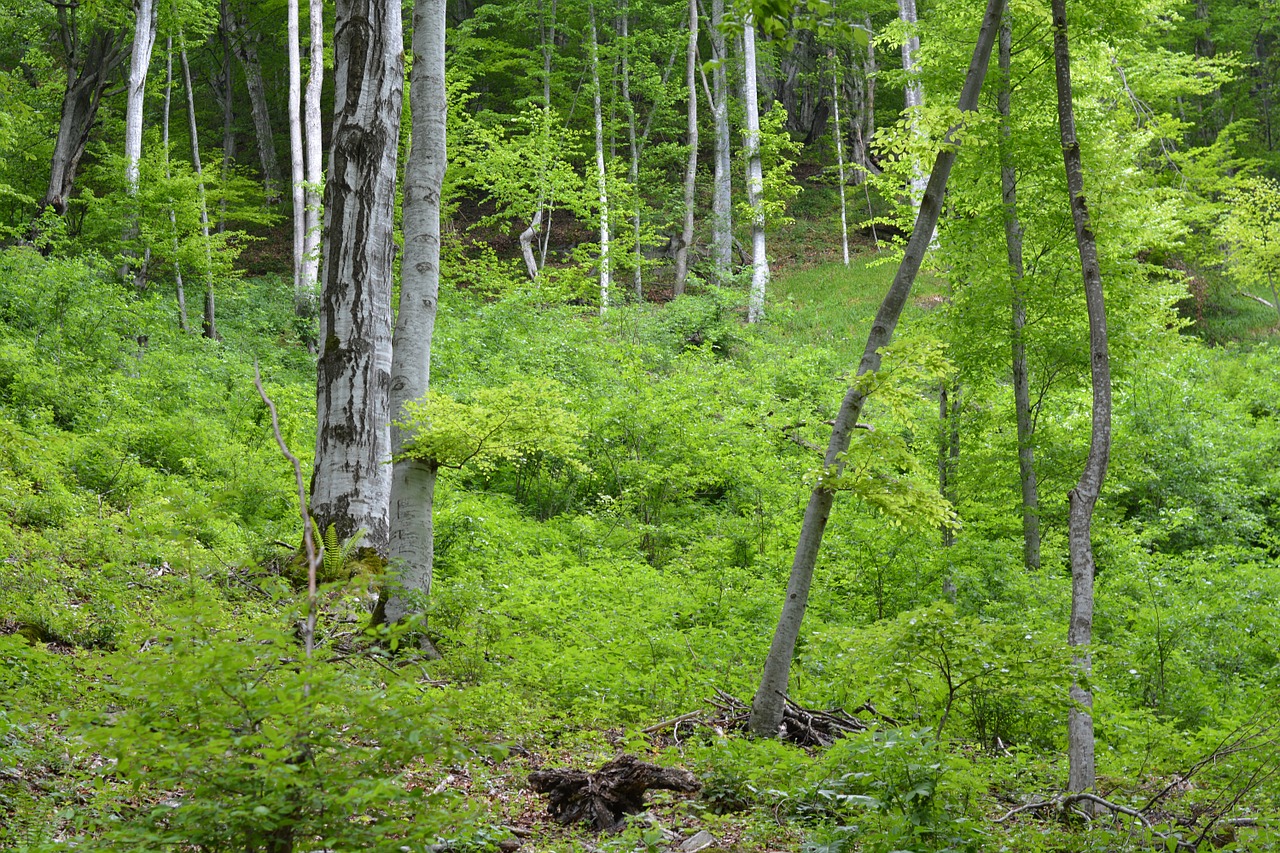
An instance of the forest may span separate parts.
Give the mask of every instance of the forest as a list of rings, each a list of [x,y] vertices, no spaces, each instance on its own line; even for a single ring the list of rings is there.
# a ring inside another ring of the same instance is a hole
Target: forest
[[[1272,0],[409,0],[0,0],[0,850],[484,853],[1280,850],[1280,168],[1271,111],[1280,88],[1280,7]]]

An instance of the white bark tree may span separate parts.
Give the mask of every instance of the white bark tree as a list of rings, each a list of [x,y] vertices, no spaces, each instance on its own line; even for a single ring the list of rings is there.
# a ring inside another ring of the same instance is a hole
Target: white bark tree
[[[197,181],[197,197],[205,260],[204,276],[205,280],[205,293],[202,330],[203,337],[216,340],[220,337],[217,331],[212,252],[207,202],[201,162],[196,119],[195,98],[187,53],[181,33],[179,33],[181,66],[187,98],[187,114],[192,153],[192,162]]]
[[[314,316],[320,263],[321,219],[321,198],[323,179],[323,159],[321,101],[324,72],[323,56],[324,42],[323,0],[309,0],[309,62],[308,75],[304,96],[305,187],[304,198],[305,209],[301,285],[305,292],[307,316]]]
[[[908,114],[912,132],[916,134],[923,133],[918,121],[918,114],[924,103],[923,88],[919,78],[920,72],[917,57],[920,47],[920,41],[917,29],[918,21],[915,0],[898,0],[899,14],[900,19],[907,29],[908,34],[901,47],[903,66],[907,79],[904,93],[905,109]],[[923,171],[921,163],[917,160],[913,165],[914,170],[911,195],[917,213],[928,178]]]
[[[841,218],[843,263],[848,266],[850,262],[846,200],[845,192],[846,188],[843,147],[843,135],[839,109],[840,99],[840,92],[838,63],[833,61],[833,86],[832,92],[833,112],[833,134],[837,156],[838,176]],[[833,51],[831,56],[834,61],[835,56]]]
[[[601,313],[606,312],[609,305],[610,275],[610,231],[608,205],[607,174],[604,155],[604,142],[602,108],[602,96],[599,69],[599,53],[594,3],[589,5],[589,43],[594,115],[596,171],[599,206],[599,229],[600,249],[599,272]]]
[[[699,138],[698,134],[697,85],[698,63],[698,15],[697,0],[689,0],[689,36],[686,61],[686,85],[688,93],[687,118],[687,142],[689,150],[684,183],[684,215],[681,242],[675,257],[675,279],[673,293],[677,297],[684,292],[689,266],[689,256],[694,239],[696,184]]]
[[[141,156],[146,82],[156,35],[158,9],[154,0],[133,0],[135,23],[126,93],[125,142],[124,148],[126,185],[130,194],[137,194],[139,179],[139,165]]]
[[[712,261],[717,283],[725,285],[732,276],[732,194],[731,189],[732,155],[728,111],[727,42],[724,32],[724,0],[712,0],[709,33],[713,56],[711,105],[714,113],[714,175],[712,205]]]
[[[1079,481],[1069,494],[1068,542],[1072,575],[1072,607],[1068,636],[1078,677],[1070,689],[1071,706],[1068,722],[1069,792],[1090,791],[1096,784],[1092,706],[1092,694],[1080,683],[1090,675],[1095,567],[1091,544],[1091,518],[1106,474],[1111,442],[1111,386],[1105,304],[1095,236],[1084,191],[1082,160],[1074,116],[1065,0],[1052,0],[1051,6],[1060,136],[1089,320],[1092,393],[1091,445]]]
[[[413,62],[410,77],[411,144],[405,169],[403,212],[404,247],[399,308],[395,327],[390,393],[393,418],[401,418],[404,404],[423,397],[429,389],[431,346],[438,304],[441,194],[447,161],[446,137],[445,32],[446,0],[416,0],[413,16]],[[432,516],[436,466],[428,461],[399,458],[407,438],[393,421],[391,435],[393,462],[388,559],[398,579],[399,591],[387,601],[386,615],[392,622],[421,611],[432,582],[433,544]]]
[[[304,179],[305,175],[305,159],[302,120],[302,101],[301,58],[299,22],[299,0],[288,0],[287,4],[288,114],[290,145],[290,181],[293,231],[292,236],[293,266],[292,265],[295,312],[304,317],[309,313],[309,293],[303,281],[303,263],[306,226]]]
[[[170,129],[173,76],[172,36],[166,38],[166,74],[163,104],[162,143],[166,180],[172,177],[170,165]],[[186,307],[185,290],[181,266],[178,258],[179,242],[175,209],[171,206],[168,211],[168,216],[172,233],[172,242],[174,253],[175,290],[178,307],[180,329],[184,332],[189,332],[189,323]]]
[[[791,662],[807,604],[818,552],[836,493],[822,477],[811,494],[804,517],[782,610],[752,706],[749,726],[758,736],[775,737],[782,719]],[[921,264],[940,213],[943,195],[957,152],[957,144],[947,144],[938,152],[913,230],[904,250],[903,258],[893,282],[874,319],[857,373],[859,377],[880,368],[881,348],[889,344]],[[974,112],[999,27],[1005,0],[989,0],[959,100],[960,112]],[[854,381],[845,394],[835,420],[823,467],[837,474],[843,471],[842,459],[867,397],[863,384]]]
[[[391,296],[396,165],[403,94],[403,42],[399,0],[337,0],[335,30],[335,107],[325,203],[319,350],[317,369],[317,438],[311,490],[312,514],[322,532],[332,525],[337,535],[346,539],[363,529],[367,546],[385,555],[388,539],[391,480],[389,391],[391,360]]]
[[[770,275],[766,252],[765,219],[763,196],[763,183],[754,25],[754,17],[749,14],[744,24],[743,37],[744,76],[743,83],[743,96],[746,120],[744,139],[747,165],[747,182],[748,200],[752,213],[752,278],[748,307],[748,323],[758,323],[764,316],[766,291]]]

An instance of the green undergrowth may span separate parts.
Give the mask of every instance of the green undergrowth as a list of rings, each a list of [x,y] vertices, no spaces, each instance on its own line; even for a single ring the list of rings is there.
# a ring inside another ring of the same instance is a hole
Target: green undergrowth
[[[219,293],[221,343],[176,332],[165,298],[124,290],[105,265],[10,249],[0,259],[0,619],[0,849],[262,850],[287,838],[308,849],[492,849],[518,827],[530,851],[664,849],[661,833],[642,823],[603,841],[547,823],[522,778],[533,768],[567,764],[592,769],[622,749],[694,770],[705,784],[700,798],[654,797],[656,821],[685,837],[704,827],[724,851],[1143,850],[1160,839],[1147,828],[1040,812],[998,817],[1062,789],[1070,657],[1064,646],[1070,587],[1062,512],[1087,440],[1087,389],[1079,382],[1055,388],[1041,441],[1046,527],[1042,570],[1023,569],[1007,387],[998,380],[966,390],[956,488],[957,545],[941,547],[936,386],[950,365],[940,330],[946,303],[928,283],[914,297],[864,413],[823,546],[790,690],[801,705],[860,710],[873,726],[820,751],[744,737],[721,720],[642,731],[705,705],[720,690],[748,700],[776,621],[809,488],[893,265],[831,264],[779,276],[763,326],[742,324],[742,290],[703,288],[663,306],[612,307],[604,317],[535,292],[490,300],[445,287],[431,371],[442,431],[419,439],[437,454],[468,446],[471,430],[519,411],[525,434],[456,468],[442,468],[436,496],[436,575],[424,630],[444,658],[420,659],[410,636],[367,627],[380,579],[338,566],[322,591],[316,654],[307,660],[297,638],[302,602],[289,558],[300,533],[293,482],[251,381],[255,359],[283,416],[282,434],[306,464],[311,454],[314,374],[281,280],[251,279]],[[1280,676],[1280,582],[1277,349],[1205,348],[1186,340],[1127,363],[1116,391],[1117,450],[1094,532],[1099,567],[1093,672],[1101,792],[1136,808],[1168,786],[1154,832],[1238,798],[1232,817],[1276,815],[1274,687]],[[1237,827],[1236,849],[1275,849],[1270,830]]]

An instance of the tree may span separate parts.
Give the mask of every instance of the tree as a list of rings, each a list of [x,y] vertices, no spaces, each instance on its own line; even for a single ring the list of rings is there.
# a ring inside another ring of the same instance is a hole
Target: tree
[[[610,264],[610,227],[609,218],[607,176],[604,153],[604,136],[602,110],[602,96],[599,67],[599,50],[594,3],[589,3],[590,63],[595,135],[595,162],[598,198],[599,238],[599,274],[600,310],[603,315],[609,306],[611,269]]]
[[[755,323],[763,319],[767,284],[769,279],[769,269],[766,251],[764,202],[764,184],[761,160],[761,139],[757,85],[754,19],[749,13],[744,24],[742,45],[744,63],[743,96],[746,118],[744,137],[744,151],[747,167],[747,183],[748,199],[752,214],[752,276],[748,312],[748,322]]]
[[[804,615],[818,552],[835,497],[834,482],[843,470],[843,459],[869,391],[864,377],[880,368],[881,351],[890,341],[932,237],[941,210],[942,198],[957,152],[957,143],[950,138],[937,154],[913,230],[905,248],[902,262],[873,322],[855,380],[845,394],[835,421],[824,461],[823,473],[818,477],[805,512],[783,607],[752,706],[749,728],[760,736],[775,736],[782,717],[792,657]],[[989,0],[958,104],[960,112],[975,111],[1004,7],[1004,0]]]
[[[1246,286],[1264,285],[1270,290],[1271,302],[1246,291],[1246,296],[1273,309],[1280,315],[1280,297],[1277,293],[1276,279],[1280,272],[1280,183],[1267,177],[1248,178],[1228,199],[1227,212],[1219,229],[1220,234],[1230,248],[1227,267],[1236,279]]]
[[[437,309],[440,271],[440,216],[441,194],[447,161],[446,136],[447,103],[445,77],[445,0],[416,0],[413,19],[413,63],[410,76],[411,143],[406,164],[403,208],[404,252],[399,307],[394,334],[391,378],[392,446],[392,473],[388,559],[395,571],[400,590],[387,601],[387,619],[396,621],[421,610],[421,603],[429,593],[432,579],[433,547],[432,515],[437,461],[406,456],[405,404],[425,397],[430,387],[431,346]]]
[[[732,159],[728,112],[727,49],[724,27],[724,0],[711,0],[711,14],[709,27],[713,66],[712,73],[712,90],[708,94],[714,117],[714,177],[712,203],[712,261],[717,284],[726,284],[732,273],[732,198],[731,185]]]
[[[304,180],[305,172],[305,159],[302,120],[301,56],[299,26],[299,0],[287,0],[288,114],[290,145],[290,183],[292,207],[292,265],[295,310],[301,317],[309,314],[309,293],[303,282],[303,265],[306,224]]]
[[[346,539],[364,529],[366,544],[381,554],[388,548],[390,472],[386,462],[390,454],[391,295],[396,164],[403,96],[403,43],[399,3],[388,0],[339,0],[336,5],[335,42],[335,108],[325,204],[324,255],[317,371],[317,437],[311,489],[312,513],[321,531],[332,525],[339,536]]]
[[[1088,649],[1092,636],[1094,562],[1091,541],[1092,514],[1107,471],[1111,439],[1111,384],[1105,307],[1096,241],[1084,192],[1082,161],[1074,116],[1065,0],[1052,0],[1054,58],[1060,135],[1089,319],[1092,390],[1092,431],[1088,455],[1078,483],[1069,494],[1069,547],[1072,576],[1072,609],[1067,643],[1075,650],[1076,682],[1072,684],[1068,727],[1069,751],[1069,791],[1085,791],[1095,786],[1094,741],[1091,692],[1080,682],[1090,674],[1091,655]]]
[[[833,133],[837,158],[837,174],[840,202],[842,249],[843,261],[846,267],[850,264],[846,200],[846,183],[843,150],[843,132],[840,118],[839,105],[841,98],[838,66],[833,61],[832,79]],[[831,56],[834,60],[834,51]]]
[[[216,340],[220,337],[217,331],[213,271],[213,263],[207,203],[199,146],[195,106],[195,96],[185,44],[179,32],[179,40],[181,45],[180,58],[187,98],[188,123],[192,152],[192,162],[197,182],[197,200],[204,251],[206,285],[202,326],[202,335],[209,339]]]
[[[280,196],[280,174],[261,63],[257,48],[258,34],[251,29],[249,20],[235,7],[230,6],[225,24],[230,34],[230,44],[241,66],[250,98],[251,113],[262,172],[264,190],[268,204],[278,203]]]
[[[677,297],[684,292],[689,265],[688,260],[694,239],[696,184],[699,138],[698,134],[697,85],[698,61],[698,15],[697,0],[689,0],[689,32],[686,61],[686,86],[688,95],[687,114],[688,127],[687,132],[688,158],[685,172],[683,222],[680,244],[675,256],[675,281],[672,293]]]
[[[321,221],[321,197],[323,178],[323,154],[321,120],[321,99],[324,71],[324,0],[309,0],[309,59],[308,76],[304,96],[305,189],[304,196],[305,211],[303,248],[300,285],[307,294],[307,316],[311,317],[315,309],[315,291],[318,281],[320,261]]]

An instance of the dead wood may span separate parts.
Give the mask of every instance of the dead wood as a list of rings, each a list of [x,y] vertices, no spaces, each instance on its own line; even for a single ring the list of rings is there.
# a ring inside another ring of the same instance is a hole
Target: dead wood
[[[841,708],[826,710],[807,709],[783,695],[784,703],[783,719],[779,731],[780,738],[804,747],[828,747],[841,737],[870,728],[870,724]],[[713,723],[724,729],[746,729],[750,713],[749,705],[722,690],[716,690],[716,697],[707,701],[720,712]],[[891,726],[898,726],[897,721],[876,711],[869,702],[854,711],[872,716]]]
[[[528,778],[533,790],[548,795],[550,815],[564,825],[589,822],[599,831],[615,831],[622,827],[625,815],[638,813],[644,810],[644,795],[647,790],[660,789],[689,793],[699,791],[702,785],[690,772],[676,768],[666,768],[639,761],[635,756],[621,755],[606,764],[595,773],[565,768],[535,771]]]

